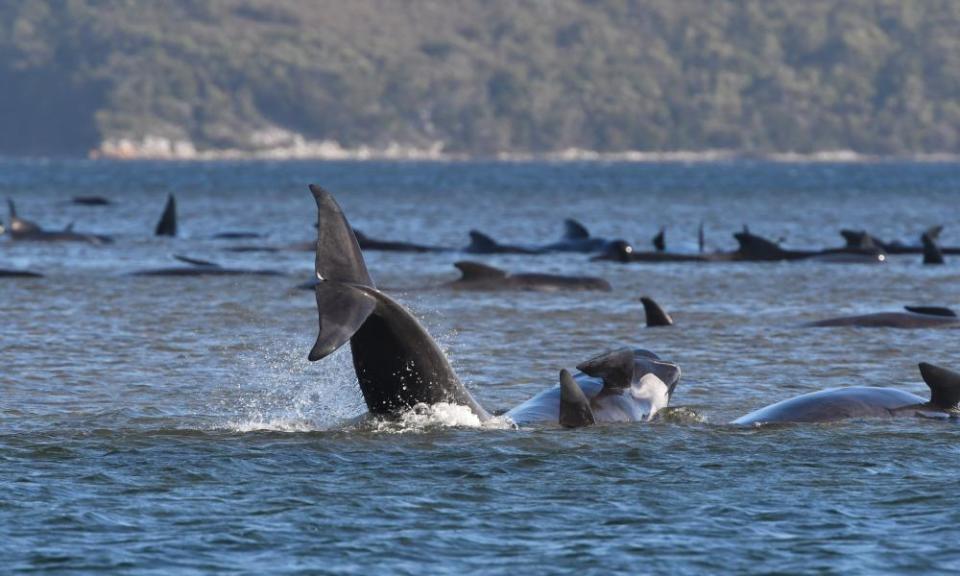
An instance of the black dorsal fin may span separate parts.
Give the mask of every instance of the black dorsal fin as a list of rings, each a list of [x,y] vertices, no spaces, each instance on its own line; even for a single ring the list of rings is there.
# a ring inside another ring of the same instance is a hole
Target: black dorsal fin
[[[595,419],[589,401],[579,386],[568,371],[564,369],[560,371],[560,400],[559,423],[563,427],[573,428],[594,425]]]
[[[634,354],[631,349],[623,348],[597,356],[577,365],[577,369],[590,376],[601,378],[604,383],[604,388],[613,389],[623,389],[628,387],[632,384],[635,364]]]
[[[173,237],[177,235],[177,225],[176,202],[173,194],[169,194],[163,213],[155,228],[155,236],[168,236]]]
[[[221,266],[213,262],[175,254],[173,257],[178,260],[185,263],[200,267],[209,267],[220,268]]]
[[[17,218],[17,214],[14,202],[12,199],[8,198],[7,201],[9,216],[10,220]]]
[[[76,221],[72,221],[64,228],[64,232],[73,232]]]
[[[923,249],[923,264],[929,265],[934,264],[944,264],[944,260],[942,252],[934,236],[932,236],[928,233],[924,233],[921,238]]]
[[[907,311],[919,314],[946,317],[957,317],[957,313],[948,307],[930,306],[903,306]]]
[[[703,253],[705,248],[705,236],[704,223],[701,219],[698,229],[698,249],[700,253]]]
[[[943,225],[936,225],[930,227],[922,233],[928,236],[934,240],[938,240],[939,236],[943,229]]]
[[[317,185],[309,185],[318,209],[318,240],[316,245],[315,274],[318,281],[315,291],[319,318],[319,330],[318,337],[308,357],[312,361],[318,360],[330,354],[349,340],[364,323],[376,307],[376,299],[354,286],[374,287],[354,233],[341,209],[331,194]]]
[[[652,242],[657,252],[663,252],[666,250],[665,237],[665,227],[662,226],[659,231],[658,234],[653,237]]]
[[[462,272],[461,281],[475,281],[501,279],[506,278],[508,274],[506,271],[481,263],[473,261],[458,261],[453,265]]]
[[[644,307],[647,327],[669,326],[674,324],[672,318],[651,298],[644,296],[640,299]]]
[[[923,379],[931,391],[930,404],[938,408],[952,410],[960,409],[960,373],[924,362],[921,362],[919,368]]]
[[[566,219],[564,222],[564,239],[586,239],[590,237],[590,234],[587,228],[580,222],[574,219]]]
[[[466,251],[483,253],[495,250],[499,247],[499,244],[489,236],[476,230],[471,230],[469,234],[471,241]]]

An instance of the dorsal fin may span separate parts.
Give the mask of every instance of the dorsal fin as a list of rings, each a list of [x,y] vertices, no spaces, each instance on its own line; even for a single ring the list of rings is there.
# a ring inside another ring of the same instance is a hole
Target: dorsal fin
[[[503,279],[508,275],[506,271],[481,263],[473,261],[458,261],[453,265],[462,272],[461,281],[473,281]]]
[[[918,314],[947,317],[957,317],[957,313],[948,307],[930,306],[903,306],[908,311]]]
[[[578,221],[574,219],[566,219],[564,222],[564,239],[586,239],[590,237],[588,229]]]
[[[466,251],[471,252],[478,252],[480,253],[489,252],[498,248],[499,244],[489,236],[476,230],[471,230],[469,234],[471,241]]]
[[[923,379],[931,391],[930,404],[938,408],[952,410],[960,409],[960,373],[924,362],[921,362],[919,368]]]
[[[782,250],[777,243],[762,237],[750,233],[746,225],[744,225],[744,230],[733,235],[738,242],[740,251],[751,253],[756,253],[758,252],[767,254],[772,253],[780,253]]]
[[[200,267],[209,267],[220,268],[221,266],[213,262],[175,254],[173,257],[178,260],[185,263]]]
[[[944,264],[944,260],[942,252],[934,237],[933,237],[928,233],[924,233],[921,238],[923,249],[923,264],[927,265],[936,264]]]
[[[662,226],[659,231],[658,234],[653,237],[652,242],[657,252],[661,252],[665,251],[666,247],[665,242],[665,227]]]
[[[319,331],[317,339],[307,359],[315,361],[328,355],[346,343],[361,327],[376,307],[376,299],[355,286],[374,287],[373,282],[369,275],[360,249],[353,231],[341,209],[331,194],[317,185],[309,185],[318,209],[318,240],[316,245],[315,274],[319,282],[315,289],[319,322]]]
[[[702,219],[699,224],[698,233],[698,248],[700,253],[703,253],[705,248],[705,238],[704,223]]]
[[[632,384],[635,363],[633,350],[626,348],[602,354],[577,365],[577,369],[590,376],[601,378],[604,383],[604,388],[615,389],[623,389],[628,387]]]
[[[573,428],[594,425],[595,419],[589,401],[579,386],[567,370],[563,369],[560,372],[560,400],[559,423],[563,427]]]
[[[64,232],[72,232],[74,228],[75,224],[75,221],[71,221],[64,229]]]
[[[938,240],[939,236],[943,229],[943,225],[936,225],[930,227],[922,233],[928,236],[934,240]]]
[[[155,228],[155,236],[168,236],[172,237],[177,235],[177,225],[176,202],[173,194],[169,194],[163,213]]]
[[[13,200],[8,198],[7,200],[9,212],[9,226],[11,234],[26,234],[38,232],[42,230],[39,225],[31,221],[20,218],[17,213]]]
[[[644,307],[647,327],[669,326],[674,324],[672,318],[651,298],[644,296],[640,299]]]
[[[873,237],[863,230],[842,229],[840,232],[841,236],[845,239],[847,248],[875,248],[877,247]]]

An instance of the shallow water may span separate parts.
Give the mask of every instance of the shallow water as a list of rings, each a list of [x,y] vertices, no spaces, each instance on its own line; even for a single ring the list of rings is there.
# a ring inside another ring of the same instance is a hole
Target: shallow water
[[[461,415],[446,413],[390,424],[354,426],[348,422],[364,411],[347,350],[313,365],[306,360],[318,322],[311,293],[292,289],[312,273],[312,253],[230,253],[225,246],[256,243],[280,245],[312,239],[315,210],[306,183],[317,182],[334,192],[354,226],[376,237],[462,247],[472,227],[514,243],[547,243],[559,235],[563,217],[579,217],[596,235],[627,238],[642,248],[663,224],[671,248],[694,251],[698,222],[705,220],[709,249],[732,249],[740,225],[797,247],[838,245],[840,227],[866,227],[882,238],[912,239],[927,226],[944,223],[943,245],[960,245],[960,166],[949,164],[801,165],[772,164],[316,163],[113,163],[72,161],[0,162],[0,194],[16,199],[20,214],[55,230],[74,220],[79,231],[113,234],[117,243],[105,247],[0,242],[0,267],[23,267],[47,274],[41,280],[0,280],[0,557],[7,569],[24,571],[441,573],[552,572],[908,572],[956,569],[957,508],[951,505],[960,426],[913,418],[742,431],[723,424],[762,405],[799,393],[845,385],[891,386],[927,396],[916,367],[919,360],[960,368],[958,331],[801,327],[802,323],[835,315],[899,309],[904,303],[956,306],[960,259],[941,267],[922,267],[917,256],[894,256],[887,265],[774,264],[591,264],[580,254],[484,257],[483,261],[512,270],[601,275],[614,285],[612,293],[453,293],[437,286],[458,276],[451,265],[462,254],[368,254],[368,265],[377,283],[414,310],[445,349],[476,397],[491,410],[507,409],[556,381],[558,370],[622,344],[647,348],[681,364],[684,376],[673,400],[706,416],[709,422],[614,425],[574,431],[474,427]],[[175,252],[239,267],[276,268],[287,277],[152,278],[127,276],[134,270],[172,265]],[[157,239],[150,235],[168,192],[179,202],[181,238]],[[638,296],[650,294],[674,315],[675,328],[645,329]],[[210,234],[250,229],[269,235],[264,241],[210,241]],[[106,209],[71,205],[73,195],[105,195],[116,202]]]

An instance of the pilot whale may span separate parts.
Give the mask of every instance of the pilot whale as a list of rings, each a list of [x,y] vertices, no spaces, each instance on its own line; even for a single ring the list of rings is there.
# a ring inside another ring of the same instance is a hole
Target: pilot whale
[[[464,386],[440,348],[416,318],[402,305],[375,287],[352,229],[332,195],[316,185],[310,185],[318,210],[318,241],[316,245],[315,272],[317,280],[315,291],[319,321],[319,333],[307,359],[317,362],[349,342],[356,377],[368,411],[375,416],[395,417],[419,404],[451,403],[467,407],[482,422],[493,417]],[[680,370],[675,364],[661,360],[650,351],[623,349],[601,355],[579,365],[577,373],[561,375],[561,382],[508,412],[504,416],[517,425],[551,424],[577,427],[594,423],[647,420],[667,405],[680,377]]]
[[[8,199],[9,221],[9,232],[12,239],[18,241],[68,242],[84,242],[96,245],[111,243],[113,240],[108,236],[78,233],[73,231],[73,224],[68,225],[63,231],[46,231],[34,222],[19,217],[13,200]]]
[[[267,276],[280,276],[284,274],[274,270],[231,268],[226,268],[216,263],[174,254],[174,258],[189,265],[185,267],[170,267],[137,271],[130,274],[134,276],[240,276],[246,275]]]
[[[884,312],[842,317],[831,318],[810,323],[806,326],[815,327],[839,327],[843,326],[866,327],[913,328],[950,327],[960,326],[960,319],[954,311],[946,307],[928,306],[904,306],[905,312]]]
[[[546,292],[580,290],[611,291],[611,285],[602,278],[586,276],[568,276],[539,273],[509,273],[501,269],[477,262],[469,261],[458,261],[454,265],[462,274],[460,278],[445,285],[456,290],[521,290]]]
[[[733,421],[734,425],[752,425],[821,422],[829,422],[852,418],[914,416],[918,415],[944,417],[960,414],[960,373],[926,363],[919,363],[920,374],[932,393],[928,401],[916,395],[896,389],[864,386],[830,389],[802,395],[773,404],[750,413]]]

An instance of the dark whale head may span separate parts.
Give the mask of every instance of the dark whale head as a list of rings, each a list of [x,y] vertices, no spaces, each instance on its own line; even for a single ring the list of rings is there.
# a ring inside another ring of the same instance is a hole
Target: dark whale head
[[[616,240],[608,243],[602,253],[590,259],[596,261],[604,260],[625,263],[632,261],[632,255],[634,251],[633,247],[627,242],[623,240]]]

